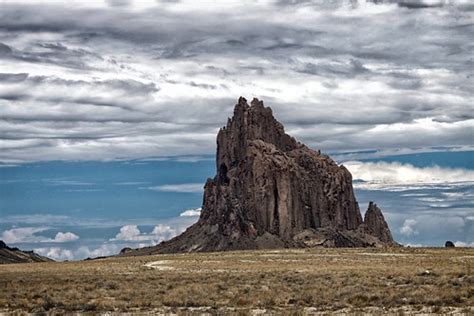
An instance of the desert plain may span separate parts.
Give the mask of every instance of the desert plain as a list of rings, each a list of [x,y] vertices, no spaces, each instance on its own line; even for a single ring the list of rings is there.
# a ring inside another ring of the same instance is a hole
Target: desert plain
[[[140,314],[292,314],[297,315],[326,314],[402,314],[411,313],[468,315],[474,313],[474,249],[464,248],[445,249],[441,248],[332,249],[321,248],[317,249],[246,251],[211,253],[198,253],[109,258],[71,262],[54,262],[0,265],[0,313],[9,314],[43,313],[50,314],[74,313],[91,314],[101,313],[114,314],[126,312]]]

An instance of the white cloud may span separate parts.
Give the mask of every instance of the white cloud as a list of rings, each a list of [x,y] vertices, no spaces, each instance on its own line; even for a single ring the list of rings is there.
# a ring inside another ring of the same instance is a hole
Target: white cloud
[[[465,145],[467,146],[441,147],[432,147],[410,148],[391,148],[379,150],[359,151],[336,151],[331,153],[330,156],[334,159],[339,162],[354,161],[368,159],[381,158],[390,156],[403,155],[408,155],[422,153],[450,152],[474,151],[474,146]]]
[[[39,254],[50,258],[59,261],[69,260],[73,260],[74,259],[74,255],[72,251],[67,249],[65,249],[58,247],[47,247],[43,248],[35,248],[34,251]]]
[[[125,186],[134,186],[146,184],[149,182],[141,182],[137,181],[133,182],[134,181],[130,181],[128,182],[122,182],[114,183],[114,185]]]
[[[75,180],[59,178],[60,179],[43,179],[43,181],[49,185],[56,186],[89,186],[94,184],[92,183],[84,182]]]
[[[0,168],[9,168],[16,167],[19,165],[13,164],[6,164],[0,163]]]
[[[9,230],[3,231],[1,239],[8,244],[21,243],[45,243],[49,242],[54,243],[62,243],[74,241],[79,239],[80,237],[73,233],[69,232],[58,232],[54,238],[50,238],[42,236],[36,234],[51,229],[48,227],[21,227],[19,228],[13,228]]]
[[[458,241],[467,240],[473,234],[472,225],[469,218],[472,213],[472,209],[444,209],[441,211],[430,211],[425,208],[420,208],[415,204],[413,204],[413,210],[407,210],[407,214],[400,213],[396,214],[396,220],[392,222],[391,228],[397,240],[406,244],[420,244],[434,246],[443,246],[446,240]]]
[[[77,259],[93,258],[97,257],[108,256],[114,255],[119,253],[120,249],[120,245],[104,243],[100,247],[93,249],[91,249],[87,246],[83,246],[79,247],[75,252],[74,250],[74,258]]]
[[[137,236],[138,238],[140,234],[140,231],[137,226],[138,225],[126,225],[120,228],[120,232],[116,235],[115,239],[118,240],[136,240]]]
[[[159,236],[160,238],[169,239],[171,235],[172,236],[174,237],[176,234],[176,230],[167,225],[159,224],[155,226],[151,234],[152,235]]]
[[[474,242],[467,242],[457,241],[453,243],[456,245],[454,246],[459,247],[474,247]]]
[[[17,227],[23,225],[44,227],[47,225],[58,228],[66,226],[70,227],[93,228],[110,228],[130,224],[129,220],[122,219],[102,218],[94,218],[94,220],[87,219],[78,217],[74,217],[62,215],[42,214],[32,214],[30,215],[17,215],[7,216],[0,218],[0,223],[10,225],[13,227]],[[133,224],[140,225],[148,225],[150,221],[147,217],[133,220]]]
[[[354,183],[354,187],[362,189],[386,189],[397,190],[398,185],[400,191],[408,185],[410,185],[412,189],[424,184],[455,184],[466,185],[474,181],[474,171],[465,169],[443,168],[437,166],[420,168],[409,164],[403,164],[396,162],[369,162],[349,161],[344,164],[352,174],[354,180],[361,180],[365,182],[361,183]]]
[[[203,183],[185,183],[183,184],[170,184],[157,186],[149,187],[148,189],[155,191],[166,192],[189,193],[198,193],[203,192],[204,188],[204,187]]]
[[[27,243],[25,242],[32,243],[41,242],[45,240],[45,237],[34,235],[37,233],[42,232],[48,229],[48,227],[22,227],[20,228],[14,228],[7,230],[2,233],[2,239],[5,243],[9,244],[20,243]]]
[[[178,234],[178,230],[168,225],[163,224],[159,224],[154,227],[151,233],[142,233],[137,225],[126,225],[120,228],[120,232],[116,236],[115,238],[111,239],[111,241],[117,241],[140,242],[149,241],[156,244],[164,240],[167,240],[177,235]]]
[[[58,242],[58,243],[74,241],[79,239],[79,235],[78,237],[76,234],[69,232],[64,233],[62,232],[58,232],[55,237],[54,240],[54,242]]]
[[[418,231],[416,231],[415,226],[417,223],[417,221],[413,219],[406,219],[403,224],[403,225],[400,229],[400,233],[403,235],[408,237],[414,235],[418,234]]]
[[[422,247],[424,246],[421,244],[416,244],[406,243],[408,244],[404,244],[404,246],[409,247],[413,247],[417,248]]]
[[[175,161],[179,162],[188,163],[193,163],[205,161],[213,161],[214,159],[214,157],[204,156],[180,156],[175,158]]]
[[[187,210],[185,211],[180,214],[180,217],[189,217],[200,216],[201,212],[201,208],[195,208],[197,209],[193,209]]]
[[[47,247],[35,248],[34,251],[41,255],[51,258],[57,261],[72,260],[79,260],[87,258],[93,258],[97,257],[108,256],[116,254],[120,251],[120,245],[104,243],[98,247],[91,249],[87,246],[81,246],[75,250],[71,249],[67,249],[60,247]]]

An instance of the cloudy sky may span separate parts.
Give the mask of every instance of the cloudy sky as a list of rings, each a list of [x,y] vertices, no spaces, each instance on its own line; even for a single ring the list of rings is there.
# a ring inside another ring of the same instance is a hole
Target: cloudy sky
[[[258,97],[271,107],[288,132],[311,147],[330,153],[340,162],[345,162],[357,178],[366,181],[356,185],[364,202],[368,191],[383,194],[377,202],[384,210],[384,201],[396,235],[406,243],[430,245],[427,232],[448,216],[455,226],[445,234],[447,239],[456,230],[459,242],[471,243],[474,217],[472,202],[474,127],[473,64],[474,4],[469,0],[359,0],[204,1],[140,1],[136,0],[78,1],[0,1],[0,182],[3,187],[0,205],[3,221],[3,238],[21,244],[12,234],[24,236],[25,246],[34,247],[33,241],[49,246],[42,250],[72,251],[68,258],[84,256],[84,251],[76,256],[73,250],[56,246],[85,240],[77,231],[65,231],[63,226],[28,221],[39,214],[72,218],[77,225],[85,215],[97,214],[97,220],[110,217],[114,209],[121,214],[130,213],[133,200],[144,204],[142,217],[170,221],[186,210],[199,208],[202,195],[200,184],[212,175],[216,132],[225,122],[239,96]],[[105,239],[111,244],[129,234],[134,242],[151,240],[167,230],[154,225],[144,233],[139,229],[144,220],[131,219],[124,215],[107,237],[96,237],[98,250]],[[428,228],[420,213],[397,208],[391,201],[416,199],[420,207],[438,203],[444,207],[425,209],[440,220]],[[110,199],[117,198],[117,188],[133,187],[136,192],[119,203],[104,202],[104,193]],[[48,200],[58,187],[66,193],[60,195],[61,205]],[[106,165],[111,171],[108,183],[98,171]],[[403,188],[416,186],[430,191],[403,193]],[[141,170],[157,174],[153,179],[134,175]],[[100,196],[88,204],[83,201],[100,192]],[[465,201],[462,207],[453,207],[452,201]],[[175,172],[162,177],[164,167]],[[169,197],[179,193],[181,204]],[[35,180],[42,185],[30,190]],[[28,199],[35,197],[37,208]],[[386,195],[397,191],[397,197]]]

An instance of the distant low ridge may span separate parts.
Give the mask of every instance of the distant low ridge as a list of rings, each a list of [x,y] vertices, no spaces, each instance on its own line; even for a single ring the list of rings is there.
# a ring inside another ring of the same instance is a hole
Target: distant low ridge
[[[219,132],[217,136],[216,176],[205,183],[202,211],[199,220],[180,235],[156,246],[126,251],[121,255],[141,255],[161,253],[217,251],[251,249],[322,247],[374,247],[397,246],[381,211],[375,203],[370,202],[363,220],[352,188],[352,175],[343,165],[339,165],[326,155],[311,149],[285,133],[283,125],[274,118],[272,110],[256,98],[249,104],[241,97],[235,107],[233,116]]]
[[[37,254],[32,251],[23,251],[17,248],[7,246],[1,239],[0,242],[0,264],[17,263],[39,262],[43,262],[54,261],[46,257],[41,256]]]

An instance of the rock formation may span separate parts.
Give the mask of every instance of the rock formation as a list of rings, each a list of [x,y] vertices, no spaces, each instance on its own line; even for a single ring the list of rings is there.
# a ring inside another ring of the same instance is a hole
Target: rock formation
[[[366,232],[370,235],[377,237],[381,242],[389,244],[393,242],[393,238],[386,222],[381,211],[374,202],[370,202],[367,210],[364,217],[364,224],[366,227]]]
[[[15,247],[15,248],[7,246],[1,239],[0,242],[0,264],[15,263],[39,262],[54,261],[50,259],[42,256],[37,254],[32,251],[23,251]]]
[[[273,116],[272,110],[255,98],[249,106],[242,96],[235,107],[233,116],[217,135],[216,176],[205,183],[202,210],[199,221],[179,236],[153,247],[145,248],[127,253],[131,255],[164,252],[215,251],[223,250],[321,246],[334,247],[396,246],[380,209],[371,202],[363,221],[353,190],[351,173],[343,166],[339,165],[326,155],[309,148],[285,133],[282,125]]]

